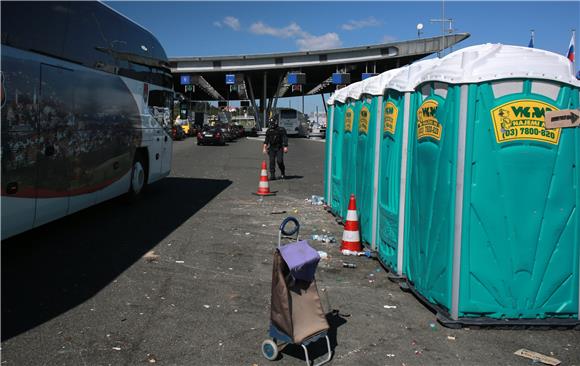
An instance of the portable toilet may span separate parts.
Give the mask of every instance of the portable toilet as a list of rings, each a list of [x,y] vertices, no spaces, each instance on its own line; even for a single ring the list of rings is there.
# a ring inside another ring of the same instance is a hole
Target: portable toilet
[[[420,102],[411,120],[415,122],[415,136],[410,142],[413,156],[410,172],[410,203],[407,278],[412,290],[437,310],[439,320],[448,325],[475,324],[506,324],[507,319],[516,324],[535,324],[542,323],[578,325],[580,221],[577,214],[580,203],[580,130],[576,128],[545,129],[544,112],[578,107],[580,84],[575,78],[570,61],[563,56],[537,49],[496,44],[488,44],[463,49],[446,56],[437,67],[423,75],[414,95]]]
[[[350,86],[346,86],[333,94],[329,120],[331,125],[327,127],[327,143],[329,153],[326,158],[327,162],[327,191],[328,193],[327,202],[332,213],[341,217],[344,197],[343,162],[343,155],[345,152],[344,144],[345,126],[345,114],[347,107],[346,103],[347,95]],[[351,123],[352,125],[352,112],[351,114]]]
[[[360,94],[362,82],[359,81],[348,86],[348,88],[345,92],[346,96],[343,125],[342,146],[342,154],[340,159],[341,181],[341,191],[342,195],[341,202],[341,207],[339,216],[344,220],[347,214],[350,195],[355,192],[356,186],[356,143],[359,119],[358,115],[361,107],[361,103],[356,103]]]
[[[357,206],[359,213],[359,224],[361,232],[361,239],[370,246],[372,250],[376,250],[377,215],[379,163],[380,136],[382,135],[381,114],[384,89],[388,80],[400,70],[392,69],[381,74],[364,80],[361,84],[359,100],[360,106],[359,115],[356,162],[357,176],[355,193],[357,200]]]
[[[377,171],[377,194],[374,198],[375,215],[377,216],[375,232],[379,259],[396,277],[403,277],[404,246],[406,235],[406,205],[408,200],[407,187],[407,179],[408,163],[411,158],[408,154],[408,146],[409,136],[413,134],[414,125],[410,125],[409,120],[410,111],[415,109],[414,88],[422,73],[438,64],[439,59],[426,59],[385,73],[381,82],[375,86],[374,92],[380,94],[380,103],[379,118],[382,122],[379,127],[377,144],[378,148]]]
[[[324,201],[331,210],[331,200],[330,198],[331,182],[332,154],[331,155],[332,149],[333,132],[334,104],[335,94],[332,94],[326,102],[327,106],[327,131],[329,131],[326,137],[325,148],[324,176]]]
[[[373,173],[375,144],[373,139],[376,122],[371,116],[371,111],[375,109],[377,100],[372,98],[372,96],[364,93],[365,86],[373,82],[377,77],[375,76],[362,81],[350,90],[348,97],[355,102],[355,117],[357,128],[355,135],[356,154],[353,160],[356,178],[353,193],[355,194],[358,214],[359,228],[362,242],[371,244],[372,208],[373,184]]]

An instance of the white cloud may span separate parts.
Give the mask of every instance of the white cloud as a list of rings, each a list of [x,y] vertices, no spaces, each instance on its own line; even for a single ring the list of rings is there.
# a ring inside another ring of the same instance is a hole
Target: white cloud
[[[239,31],[241,28],[240,24],[239,19],[236,18],[231,16],[228,16],[223,19],[223,23],[227,26],[231,28],[236,31]]]
[[[213,25],[221,29],[224,25],[236,31],[240,31],[241,27],[239,20],[239,19],[236,18],[231,16],[226,16],[223,20],[219,21],[215,21],[214,20]]]
[[[382,39],[381,38],[381,43],[390,43],[396,41],[396,37],[388,35],[384,35]]]
[[[301,51],[327,49],[340,47],[342,43],[337,33],[328,33],[318,36],[313,35],[305,31],[295,22],[290,23],[288,26],[280,28],[272,27],[260,21],[250,25],[250,32],[259,35],[267,35],[279,38],[295,38],[297,45]]]
[[[305,37],[309,34],[303,31],[299,25],[293,22],[287,26],[282,28],[277,28],[269,26],[260,21],[252,24],[250,28],[250,32],[259,35],[268,35],[281,38],[287,38],[299,36]]]
[[[299,47],[301,51],[313,50],[317,50],[337,48],[343,45],[338,34],[334,33],[329,33],[319,36],[315,36],[309,35],[306,37],[297,40],[296,42]]]
[[[378,26],[382,23],[372,16],[365,19],[357,20],[351,20],[340,27],[344,30],[351,31],[357,29],[368,27],[371,27]]]

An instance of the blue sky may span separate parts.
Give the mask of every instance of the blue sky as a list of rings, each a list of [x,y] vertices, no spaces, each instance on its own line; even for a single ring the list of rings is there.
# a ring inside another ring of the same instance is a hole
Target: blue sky
[[[261,2],[194,2],[114,1],[107,4],[151,31],[163,45],[169,57],[182,56],[235,55],[298,51],[297,50],[347,47],[413,39],[417,37],[416,24],[424,24],[422,38],[441,35],[441,23],[431,23],[429,19],[440,19],[442,15],[442,1],[421,2],[417,1],[397,2],[393,1],[355,2],[326,1],[322,2],[283,2],[279,1]],[[498,43],[527,46],[530,39],[530,29],[535,30],[535,47],[562,54],[566,53],[573,28],[580,32],[580,1],[515,1],[511,2],[493,1],[445,1],[445,17],[453,19],[452,27],[458,32],[469,32],[471,37],[459,44],[458,48],[485,43]],[[314,110],[316,103],[322,108],[320,97],[307,98],[306,113]],[[293,106],[299,105],[297,101],[291,101]]]

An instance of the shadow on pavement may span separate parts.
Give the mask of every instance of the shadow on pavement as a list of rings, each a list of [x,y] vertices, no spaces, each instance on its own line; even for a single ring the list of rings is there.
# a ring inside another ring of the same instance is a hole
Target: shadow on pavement
[[[327,334],[330,342],[330,347],[333,353],[338,344],[337,332],[338,328],[348,322],[342,317],[341,317],[338,311],[333,311],[326,314],[326,318],[330,327]],[[309,354],[310,361],[316,360],[318,362],[325,358],[327,353],[327,347],[325,338],[322,338],[307,346]],[[305,356],[302,347],[298,344],[290,344],[281,351],[282,356],[287,355],[305,361]]]
[[[229,186],[232,182],[228,180],[181,178],[170,177],[150,186],[144,197],[131,205],[121,198],[106,202],[2,242],[1,271],[1,340],[6,340],[37,326],[59,315],[91,298]]]

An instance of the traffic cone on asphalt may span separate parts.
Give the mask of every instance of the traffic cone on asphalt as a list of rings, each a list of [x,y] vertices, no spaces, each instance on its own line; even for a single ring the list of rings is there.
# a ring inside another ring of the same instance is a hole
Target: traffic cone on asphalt
[[[267,171],[266,161],[262,162],[260,178],[259,182],[258,191],[254,194],[262,196],[268,196],[275,195],[275,192],[271,192],[269,188],[269,185]]]
[[[362,247],[360,239],[358,217],[356,209],[356,202],[354,194],[351,194],[347,214],[346,221],[344,225],[344,230],[342,240],[341,248],[341,252],[347,251],[346,253],[354,252],[358,252],[362,251]]]

